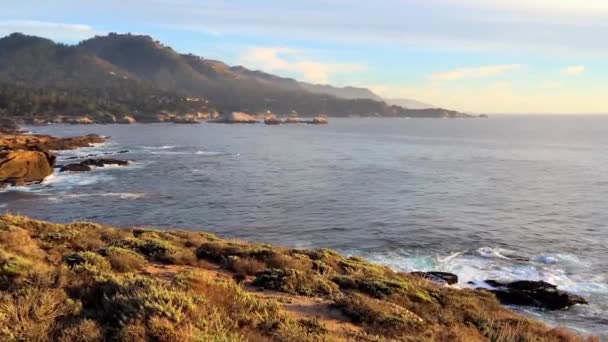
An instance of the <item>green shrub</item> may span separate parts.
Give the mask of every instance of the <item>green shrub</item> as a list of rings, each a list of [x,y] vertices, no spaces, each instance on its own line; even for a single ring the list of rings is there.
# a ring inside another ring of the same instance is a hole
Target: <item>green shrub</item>
[[[300,270],[286,269],[270,269],[258,274],[252,285],[268,289],[275,290],[291,294],[308,295],[306,296],[322,295],[320,296],[329,295],[338,292],[338,288],[336,284],[314,273],[306,273]]]
[[[111,265],[113,269],[119,272],[132,272],[140,270],[145,266],[147,262],[145,258],[141,255],[129,249],[118,247],[111,246],[101,251],[101,253],[106,256]]]
[[[63,257],[63,261],[73,270],[77,272],[84,271],[95,273],[104,272],[108,271],[112,268],[108,260],[102,256],[93,252],[87,251],[85,252],[76,252],[68,254]]]

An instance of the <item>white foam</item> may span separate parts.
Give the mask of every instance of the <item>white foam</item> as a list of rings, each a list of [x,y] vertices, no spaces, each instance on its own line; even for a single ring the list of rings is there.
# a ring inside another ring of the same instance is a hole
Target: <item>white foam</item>
[[[507,254],[513,254],[514,252],[506,249],[500,248],[482,247],[478,249],[477,248],[477,252],[480,256],[488,258],[497,258],[506,260],[510,260],[510,258],[504,255]]]
[[[176,146],[170,145],[164,145],[162,146],[142,146],[143,149],[150,150],[165,150],[172,149],[176,148]]]
[[[198,155],[213,156],[222,155],[226,154],[222,152],[204,151],[200,150],[195,152],[183,151],[154,151],[150,152],[151,154],[158,155]]]
[[[143,193],[130,193],[126,192],[124,193],[93,193],[71,194],[65,194],[54,196],[49,196],[48,199],[52,201],[59,201],[67,199],[75,199],[93,197],[111,197],[123,199],[128,200],[132,200],[141,199],[147,195]]]
[[[195,153],[197,155],[204,155],[211,156],[221,155],[225,154],[221,152],[203,151],[200,150]]]

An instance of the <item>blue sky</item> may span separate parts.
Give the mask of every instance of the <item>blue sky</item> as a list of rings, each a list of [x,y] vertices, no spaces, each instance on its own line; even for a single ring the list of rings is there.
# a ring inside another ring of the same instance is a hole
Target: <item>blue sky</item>
[[[191,52],[202,56],[311,82],[368,87],[387,98],[411,98],[448,108],[479,113],[608,113],[608,63],[608,43],[608,0],[378,0],[374,1],[344,0],[257,1],[135,0],[78,1],[66,0],[22,0],[0,5],[0,36],[16,31],[39,35],[70,43],[108,32],[128,32],[149,34],[182,52]]]

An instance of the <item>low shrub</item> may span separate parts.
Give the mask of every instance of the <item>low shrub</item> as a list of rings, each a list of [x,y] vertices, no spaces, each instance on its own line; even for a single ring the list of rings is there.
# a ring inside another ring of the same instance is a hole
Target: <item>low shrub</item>
[[[102,254],[106,256],[111,265],[113,270],[123,273],[128,272],[133,272],[141,270],[146,264],[147,260],[141,255],[131,250],[119,247],[112,246],[102,250]]]
[[[302,271],[290,269],[270,269],[258,274],[251,285],[267,289],[279,291],[292,294],[311,296],[317,295],[322,296],[330,295],[338,292],[338,286],[334,283],[314,273],[306,273]]]

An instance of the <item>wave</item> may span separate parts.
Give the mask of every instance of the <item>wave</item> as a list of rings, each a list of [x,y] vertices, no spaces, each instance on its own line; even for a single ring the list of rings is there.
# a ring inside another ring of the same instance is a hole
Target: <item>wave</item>
[[[143,198],[147,195],[143,193],[132,193],[127,192],[123,193],[93,193],[71,194],[64,194],[53,196],[48,196],[47,199],[53,201],[59,201],[69,199],[74,199],[94,197],[111,197],[123,199],[128,200],[134,200]]]
[[[443,271],[458,274],[460,287],[484,287],[483,280],[492,279],[505,281],[524,280],[542,280],[556,285],[564,290],[583,295],[606,294],[606,305],[608,305],[608,274],[597,271],[597,267],[587,260],[583,260],[577,256],[571,254],[549,253],[538,255],[517,255],[512,251],[502,248],[482,247],[472,252],[462,251],[442,255],[412,254],[401,251],[382,254],[363,255],[373,261],[385,264],[400,271]]]
[[[141,146],[142,149],[149,150],[167,150],[176,148],[176,146],[170,145],[165,145],[161,146]]]
[[[215,156],[226,155],[228,154],[223,152],[205,151],[200,150],[198,151],[193,152],[187,151],[154,151],[150,152],[151,154],[158,155],[189,155],[210,156]]]

